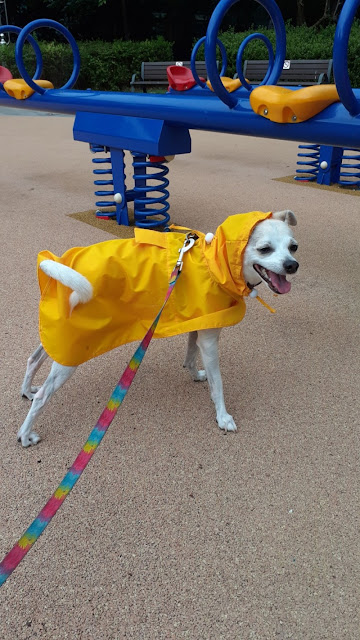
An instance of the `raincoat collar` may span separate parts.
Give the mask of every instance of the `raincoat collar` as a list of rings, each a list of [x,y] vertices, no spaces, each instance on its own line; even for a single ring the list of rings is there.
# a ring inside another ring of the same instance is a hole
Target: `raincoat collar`
[[[249,295],[252,289],[246,282],[243,275],[243,255],[251,234],[256,225],[260,222],[271,217],[272,213],[268,212],[252,211],[254,212],[236,214],[228,217],[217,229],[210,244],[205,241],[205,234],[200,231],[194,231],[198,237],[197,243],[204,257],[212,279],[230,295],[236,299]],[[169,240],[169,234],[155,231],[139,229],[135,230],[135,241],[162,247],[166,247]],[[174,231],[191,231],[187,228],[171,224],[170,229]],[[182,233],[178,234],[181,243]]]

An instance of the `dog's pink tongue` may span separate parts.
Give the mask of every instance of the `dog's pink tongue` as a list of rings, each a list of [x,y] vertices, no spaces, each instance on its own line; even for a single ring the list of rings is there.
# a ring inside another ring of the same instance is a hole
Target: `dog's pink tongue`
[[[290,291],[291,287],[291,282],[287,281],[285,276],[278,274],[275,273],[269,270],[268,273],[270,277],[272,283],[276,290],[281,294],[287,293]]]

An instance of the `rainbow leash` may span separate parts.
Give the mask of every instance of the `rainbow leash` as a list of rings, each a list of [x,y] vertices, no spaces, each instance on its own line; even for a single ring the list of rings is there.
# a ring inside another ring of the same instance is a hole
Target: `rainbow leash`
[[[182,247],[179,258],[171,275],[168,290],[163,304],[154,321],[130,361],[113,392],[95,427],[91,432],[84,446],[69,470],[52,496],[29,527],[0,564],[0,587],[16,568],[47,526],[71,491],[92,457],[113,420],[129,389],[150,343],[163,310],[171,294],[182,269],[182,255],[194,245],[195,239],[192,234],[188,234]]]

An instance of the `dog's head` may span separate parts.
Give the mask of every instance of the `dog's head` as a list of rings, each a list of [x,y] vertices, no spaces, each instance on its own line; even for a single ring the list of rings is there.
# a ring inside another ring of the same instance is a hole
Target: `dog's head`
[[[300,266],[294,256],[298,246],[289,226],[295,226],[297,222],[293,211],[286,210],[273,213],[272,217],[258,223],[252,233],[244,253],[243,266],[243,274],[247,284],[254,286],[259,284],[259,280],[264,281],[271,290],[279,295],[290,291],[291,284],[285,277],[289,274],[294,274]]]

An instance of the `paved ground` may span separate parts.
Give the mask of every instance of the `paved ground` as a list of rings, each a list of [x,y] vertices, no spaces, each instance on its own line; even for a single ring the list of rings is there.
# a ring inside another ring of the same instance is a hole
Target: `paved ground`
[[[242,325],[225,331],[220,349],[227,404],[240,426],[237,435],[224,435],[217,429],[206,383],[193,383],[182,368],[185,337],[154,342],[118,417],[84,475],[50,526],[0,591],[0,637],[4,640],[62,639],[151,640],[221,640],[354,640],[359,638],[359,433],[359,273],[357,261],[360,218],[358,197],[272,181],[295,170],[297,144],[193,132],[193,154],[177,158],[171,166],[171,210],[175,221],[210,232],[229,214],[252,210],[293,209],[298,217],[299,258],[301,265],[290,295],[275,299],[264,291],[264,298],[278,309],[274,317],[253,300]],[[16,433],[29,404],[18,395],[27,357],[38,343],[37,324],[38,289],[35,268],[37,251],[47,248],[61,255],[68,247],[109,239],[110,235],[66,215],[93,207],[91,157],[85,144],[72,142],[72,118],[1,116],[1,348],[0,441],[1,450],[0,555],[8,551],[45,503],[82,446],[134,348],[127,347],[85,364],[40,420],[39,430],[44,440],[37,446],[24,451],[16,442]]]

